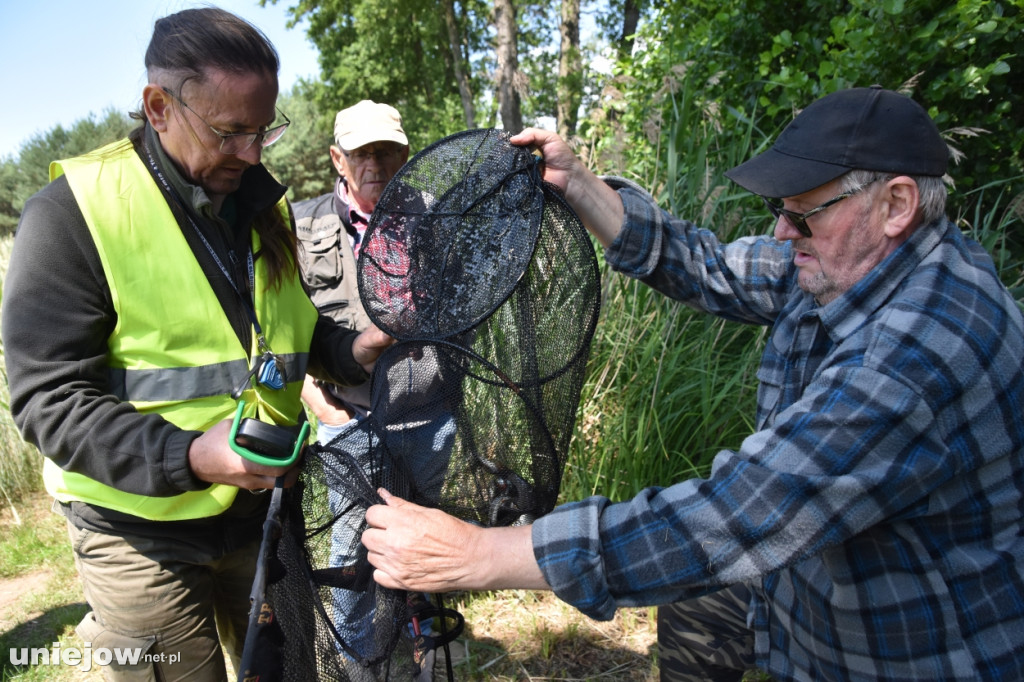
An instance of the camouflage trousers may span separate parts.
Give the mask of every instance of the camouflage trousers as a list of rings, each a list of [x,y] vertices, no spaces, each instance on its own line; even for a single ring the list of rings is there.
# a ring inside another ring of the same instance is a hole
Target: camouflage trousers
[[[750,592],[746,585],[735,585],[698,598],[659,607],[657,629],[659,650],[660,682],[679,682],[686,681],[739,682],[746,672],[754,667],[754,634],[748,623]]]

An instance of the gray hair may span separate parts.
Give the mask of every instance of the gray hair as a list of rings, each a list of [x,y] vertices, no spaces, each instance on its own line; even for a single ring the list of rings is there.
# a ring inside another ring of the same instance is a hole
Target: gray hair
[[[922,224],[927,225],[941,218],[945,215],[946,204],[948,193],[946,185],[942,177],[934,176],[909,176],[917,184],[919,192],[919,207],[922,212]],[[852,170],[841,178],[841,191],[845,192],[878,180],[888,180],[894,178],[897,174],[865,170]]]

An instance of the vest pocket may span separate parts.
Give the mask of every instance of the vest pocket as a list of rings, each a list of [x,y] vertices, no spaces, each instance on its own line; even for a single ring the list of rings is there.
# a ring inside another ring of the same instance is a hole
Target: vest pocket
[[[312,287],[328,285],[334,285],[342,279],[342,260],[339,246],[340,232],[320,232],[309,239],[299,238],[299,255],[302,262],[302,273],[305,283]]]

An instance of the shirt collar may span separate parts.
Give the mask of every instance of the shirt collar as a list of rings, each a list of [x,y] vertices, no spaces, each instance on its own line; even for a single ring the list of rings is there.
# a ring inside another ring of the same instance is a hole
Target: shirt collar
[[[834,300],[817,310],[822,323],[833,340],[846,338],[863,325],[865,321],[887,303],[904,282],[955,226],[943,217],[938,221],[919,228],[902,244],[852,287]]]
[[[370,214],[360,211],[350,196],[346,181],[343,177],[339,176],[336,181],[335,198],[335,210],[340,216],[343,211],[348,211],[349,221],[359,232],[364,231],[369,224]]]

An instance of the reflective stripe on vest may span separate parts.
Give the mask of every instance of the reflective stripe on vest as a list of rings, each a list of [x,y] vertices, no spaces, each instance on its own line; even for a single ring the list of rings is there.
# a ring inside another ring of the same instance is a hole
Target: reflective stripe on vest
[[[129,142],[123,140],[81,157],[51,164],[51,179],[65,173],[100,256],[118,321],[108,341],[109,372],[115,396],[132,403],[140,413],[156,413],[183,429],[202,431],[233,415],[237,404],[229,392],[245,382],[258,348],[244,349],[155,181]],[[286,360],[287,385],[282,391],[249,385],[243,394],[247,415],[278,423],[294,424],[302,408],[299,398],[307,364],[309,344],[317,316],[296,275],[286,279],[277,290],[270,287],[264,259],[255,260],[255,307],[271,349]],[[64,471],[47,459],[43,477],[48,491],[61,501],[77,500],[154,520],[178,520],[216,515],[230,507],[238,488],[215,484],[204,490],[157,498],[126,493],[79,474]],[[252,233],[254,253],[259,250],[259,238]],[[282,198],[281,211],[288,211]]]
[[[135,402],[154,402],[202,398],[229,393],[245,381],[250,374],[250,366],[245,360],[233,360],[227,362],[199,367],[183,367],[159,369],[144,369],[130,370],[122,368],[110,368],[109,373],[111,393],[120,399]],[[278,358],[283,361],[286,377],[304,376],[308,354],[278,354]]]

